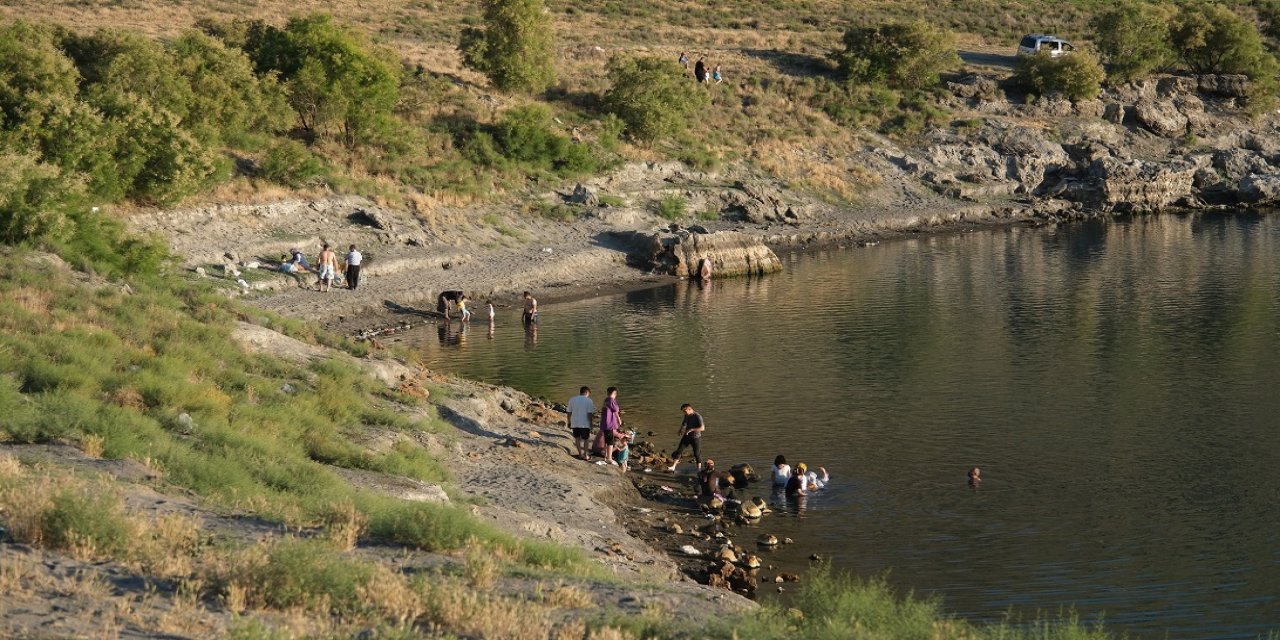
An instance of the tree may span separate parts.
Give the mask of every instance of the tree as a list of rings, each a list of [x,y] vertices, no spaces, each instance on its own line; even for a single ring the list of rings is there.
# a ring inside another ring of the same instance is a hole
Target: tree
[[[399,79],[389,54],[374,48],[358,34],[335,23],[330,15],[317,14],[291,19],[283,31],[270,26],[257,32],[249,41],[257,48],[247,52],[261,69],[278,73],[285,86],[289,104],[297,115],[300,127],[310,132],[336,125],[344,143],[351,146],[371,140],[387,121],[399,95]]]
[[[1043,51],[1033,56],[1023,56],[1018,59],[1015,75],[1019,82],[1038,95],[1060,94],[1074,101],[1096,98],[1100,90],[1102,81],[1105,77],[1105,73],[1095,56],[1087,51],[1077,51],[1071,54],[1054,57],[1049,52]]]
[[[1252,82],[1247,100],[1252,111],[1266,110],[1274,103],[1278,88],[1276,76],[1280,67],[1275,59],[1265,48],[1257,28],[1221,4],[1204,5],[1192,3],[1183,6],[1175,18],[1171,27],[1172,43],[1180,58],[1193,73],[1246,74]]]
[[[551,19],[542,0],[482,0],[484,28],[464,28],[460,40],[459,49],[466,65],[484,74],[502,91],[542,92],[555,81],[554,56],[554,37]]]
[[[881,84],[896,89],[918,89],[937,84],[941,73],[959,66],[960,60],[955,48],[954,36],[951,32],[920,21],[906,23],[892,23],[869,27],[852,27],[843,36],[844,49],[833,56],[846,78],[856,81]]]
[[[1154,71],[1170,65],[1176,57],[1171,44],[1169,23],[1173,16],[1172,7],[1144,2],[1129,1],[1116,6],[1095,16],[1093,23],[1097,47],[1107,64],[1109,77],[1114,81],[1129,82],[1148,76]]]
[[[626,125],[626,133],[637,141],[649,142],[673,135],[682,130],[693,114],[707,105],[708,97],[703,88],[688,79],[677,62],[665,58],[649,57],[615,58],[609,64],[609,75],[612,85],[603,98],[606,109],[620,118]]]
[[[1257,28],[1221,4],[1208,4],[1190,3],[1183,6],[1175,18],[1171,30],[1172,43],[1182,61],[1192,72],[1201,74],[1238,73],[1248,74],[1252,78],[1274,62],[1264,48]]]

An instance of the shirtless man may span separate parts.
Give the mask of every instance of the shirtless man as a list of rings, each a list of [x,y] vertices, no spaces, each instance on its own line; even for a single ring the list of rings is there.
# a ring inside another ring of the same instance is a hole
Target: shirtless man
[[[327,292],[335,276],[337,265],[336,254],[327,243],[323,245],[322,250],[318,257],[319,290],[323,292]]]
[[[524,310],[522,316],[522,321],[525,326],[530,326],[537,323],[538,315],[537,301],[528,290],[523,292],[524,304]]]

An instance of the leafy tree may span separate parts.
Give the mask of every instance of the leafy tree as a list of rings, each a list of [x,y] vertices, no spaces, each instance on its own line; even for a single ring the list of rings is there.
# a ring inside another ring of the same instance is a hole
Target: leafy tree
[[[1230,73],[1247,75],[1251,80],[1250,94],[1247,98],[1250,110],[1257,111],[1268,109],[1275,101],[1278,89],[1276,76],[1280,69],[1275,58],[1266,50],[1256,26],[1242,18],[1223,5],[1190,3],[1182,6],[1171,27],[1172,43],[1180,58],[1193,73]]]
[[[175,72],[187,82],[191,89],[190,105],[183,126],[201,140],[210,143],[239,141],[252,132],[274,132],[283,128],[288,117],[288,108],[282,89],[271,74],[261,77],[255,75],[251,62],[243,51],[229,48],[217,40],[196,31],[189,31],[166,46],[175,61]]]
[[[1129,1],[1118,5],[1095,16],[1093,23],[1096,43],[1099,51],[1107,62],[1109,78],[1114,81],[1129,82],[1148,76],[1154,71],[1167,66],[1175,60],[1176,56],[1170,43],[1170,21],[1173,15],[1172,7],[1144,2]]]
[[[1171,29],[1172,43],[1180,58],[1193,73],[1209,74],[1218,73],[1236,73],[1247,74],[1252,78],[1273,71],[1275,62],[1265,50],[1257,28],[1221,4],[1188,3],[1183,6],[1174,19]]]
[[[81,192],[79,182],[63,176],[58,168],[41,162],[30,154],[0,153],[0,217],[0,242],[16,243],[65,234],[69,225],[66,211],[80,200]]]
[[[501,90],[535,93],[543,91],[555,81],[553,26],[543,0],[482,0],[484,28],[465,28],[461,34],[459,49],[466,65],[484,74]]]
[[[1087,51],[1077,51],[1071,54],[1055,57],[1046,52],[1040,52],[1033,56],[1020,57],[1015,72],[1015,76],[1019,82],[1038,95],[1051,95],[1057,93],[1075,101],[1096,98],[1099,92],[1105,73],[1095,56]]]
[[[285,87],[289,102],[304,130],[313,131],[336,125],[345,144],[351,146],[372,140],[389,118],[399,93],[399,79],[388,55],[375,49],[360,35],[335,23],[330,15],[317,14],[291,19],[283,31],[269,27],[250,39],[250,45],[257,48],[248,52],[260,68],[279,73]]]
[[[634,139],[644,142],[651,142],[661,138],[673,136],[683,130],[692,115],[707,105],[708,97],[702,88],[687,78],[679,64],[673,60],[655,57],[614,58],[609,64],[609,77],[612,83],[604,98],[605,108],[625,122],[627,134]]]
[[[844,49],[833,56],[846,78],[856,81],[881,84],[897,89],[917,89],[935,85],[939,80],[940,74],[959,66],[960,60],[956,52],[954,36],[951,32],[920,21],[905,23],[892,23],[869,27],[852,27],[843,36]]]

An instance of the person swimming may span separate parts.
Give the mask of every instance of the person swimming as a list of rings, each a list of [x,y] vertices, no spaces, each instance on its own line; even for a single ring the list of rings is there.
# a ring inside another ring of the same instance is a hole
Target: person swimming
[[[969,486],[976,489],[982,482],[980,475],[980,468],[975,466],[970,469],[967,474]]]
[[[785,486],[790,478],[791,474],[791,467],[787,463],[784,455],[778,455],[775,459],[771,471],[772,485],[778,487]]]

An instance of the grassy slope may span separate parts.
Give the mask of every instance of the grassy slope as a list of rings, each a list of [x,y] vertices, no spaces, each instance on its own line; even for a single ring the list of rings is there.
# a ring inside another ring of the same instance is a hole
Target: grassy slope
[[[658,616],[621,617],[592,609],[577,583],[603,578],[578,551],[515,539],[475,520],[462,508],[399,501],[354,489],[332,471],[333,465],[369,469],[436,482],[447,480],[437,461],[414,445],[375,455],[352,440],[363,430],[439,430],[429,405],[382,389],[350,364],[335,358],[303,368],[270,357],[246,355],[229,336],[234,321],[251,315],[193,282],[159,276],[125,285],[77,273],[48,256],[7,249],[0,266],[0,441],[68,442],[93,456],[136,459],[157,472],[160,491],[191,490],[209,508],[289,523],[301,535],[249,544],[208,544],[195,520],[176,517],[149,518],[125,508],[121,489],[108,480],[0,455],[0,521],[7,537],[80,558],[111,560],[158,584],[189,619],[175,629],[206,636],[202,615],[231,613],[247,617],[232,627],[242,637],[344,634],[377,628],[388,637],[408,637],[434,630],[484,637],[587,638],[593,629],[610,628],[608,637],[785,637],[795,633],[905,637],[1023,637],[1023,632],[1000,627],[978,629],[943,616],[935,603],[897,597],[883,584],[818,574],[809,581],[792,611],[772,611],[695,631]],[[390,542],[459,556],[463,571],[396,572],[390,565],[352,554],[359,541]],[[0,581],[15,597],[36,593],[40,569],[5,555]],[[502,575],[538,577],[538,598],[481,594]],[[80,580],[54,587],[57,598],[97,597],[93,581]],[[1037,637],[1090,637],[1094,633],[1068,621]],[[305,339],[316,340],[304,326],[259,320]],[[295,620],[288,625],[267,615],[287,611]]]

